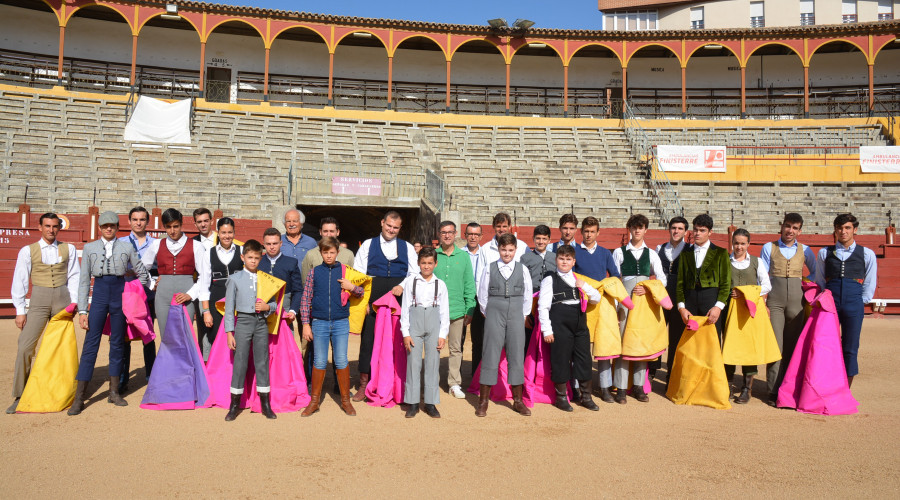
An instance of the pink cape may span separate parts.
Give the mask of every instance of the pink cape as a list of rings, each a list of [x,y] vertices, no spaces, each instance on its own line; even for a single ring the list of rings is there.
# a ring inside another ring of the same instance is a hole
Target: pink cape
[[[311,399],[308,392],[301,353],[294,338],[293,333],[283,318],[279,326],[278,335],[269,335],[269,353],[270,403],[274,413],[285,413],[298,411],[308,405]],[[233,367],[234,352],[228,347],[224,321],[220,326],[210,352],[207,364],[207,369],[211,395],[205,407],[229,408],[231,395],[230,390]],[[254,412],[261,412],[259,395],[256,389],[256,380],[251,347],[250,363],[247,371],[241,403],[241,408],[249,408]]]
[[[497,383],[492,388],[490,394],[490,399],[496,402],[512,400],[512,389],[507,381],[508,373],[508,364],[505,349],[502,349],[498,372],[498,378]],[[481,367],[480,363],[474,374],[470,385],[468,391],[473,394],[479,394],[480,388],[480,371]],[[527,407],[533,407],[534,404],[530,397],[528,389],[528,378],[526,374],[526,386],[523,392],[523,401]],[[545,372],[549,373],[549,367],[548,365]],[[549,355],[546,363],[549,365]],[[555,389],[553,393],[555,398]]]
[[[833,297],[830,291],[824,290],[809,301],[812,308],[810,316],[800,336],[778,393],[777,406],[782,407],[796,408],[799,412],[824,415],[856,414],[859,402],[853,396],[849,387],[843,357],[840,335],[840,326]],[[809,289],[806,294],[808,299],[813,294]]]
[[[139,280],[132,280],[125,283],[122,299],[122,307],[126,320],[126,333],[128,341],[140,340],[145,344],[152,342],[156,336],[153,325],[153,321],[147,303],[147,297],[143,286]],[[103,335],[109,335],[111,330],[109,317],[107,317],[103,331]]]
[[[554,403],[556,398],[555,385],[551,378],[551,371],[550,352],[552,344],[544,343],[539,321],[535,315],[535,324],[524,362],[525,382],[524,397],[526,404],[530,406],[535,403],[550,404]],[[505,356],[501,362],[505,381],[505,365],[506,361]],[[567,396],[571,401],[571,391],[567,382]]]
[[[390,408],[403,402],[407,360],[405,347],[399,325],[400,307],[392,293],[388,292],[372,304],[376,311],[376,319],[374,335],[374,343],[371,362],[371,378],[364,390],[370,406]]]

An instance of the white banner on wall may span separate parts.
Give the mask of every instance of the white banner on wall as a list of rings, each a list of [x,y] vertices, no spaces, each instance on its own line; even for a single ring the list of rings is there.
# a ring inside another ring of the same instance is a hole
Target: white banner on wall
[[[863,173],[900,173],[900,146],[861,146],[859,149],[860,166]]]
[[[692,146],[658,145],[657,150],[657,158],[660,171],[673,172],[726,172],[726,146]]]
[[[172,144],[191,144],[190,127],[191,100],[187,99],[170,103],[141,95],[125,128],[124,135],[124,141],[154,142]]]

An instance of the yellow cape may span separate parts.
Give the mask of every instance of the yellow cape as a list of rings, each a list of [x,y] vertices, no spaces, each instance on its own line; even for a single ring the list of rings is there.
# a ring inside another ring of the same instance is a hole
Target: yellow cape
[[[350,267],[346,266],[345,278],[351,281],[355,286],[360,286],[364,288],[364,293],[362,297],[358,298],[350,296],[349,303],[349,329],[350,333],[358,334],[361,333],[367,308],[371,293],[371,287],[372,277],[366,275]]]
[[[668,328],[664,317],[662,303],[672,304],[664,285],[658,280],[645,280],[636,285],[643,286],[647,293],[643,295],[632,295],[634,307],[629,313],[622,341],[622,355],[638,357],[649,356],[659,353],[668,347]]]
[[[586,318],[593,348],[592,353],[595,357],[617,356],[621,354],[622,344],[616,308],[616,301],[624,299],[627,295],[626,289],[619,278],[611,277],[598,281],[576,273],[577,277],[598,290],[602,297],[599,303],[587,305]]]
[[[778,360],[782,357],[764,301],[760,295],[761,286],[756,285],[736,287],[739,297],[731,299],[727,318],[725,332],[725,337],[722,353],[724,363],[732,365],[757,365],[770,363]],[[748,302],[754,304],[755,313],[752,317]]]
[[[79,361],[77,349],[77,343],[74,330],[73,313],[64,309],[50,320],[44,332],[41,345],[17,408],[19,412],[58,412],[70,407],[74,400],[77,373]]]
[[[283,310],[283,299],[286,282],[262,271],[257,271],[257,298],[267,303],[275,299],[276,305],[276,311],[269,315],[267,319],[267,327],[271,335],[277,335],[279,325]],[[223,301],[215,303],[217,309],[223,316],[225,313],[225,306]]]
[[[726,378],[717,331],[714,324],[706,324],[707,316],[692,316],[691,321],[696,323],[697,329],[693,330],[689,325],[684,331],[677,347],[666,396],[676,404],[706,406],[718,409],[731,409],[729,384]]]

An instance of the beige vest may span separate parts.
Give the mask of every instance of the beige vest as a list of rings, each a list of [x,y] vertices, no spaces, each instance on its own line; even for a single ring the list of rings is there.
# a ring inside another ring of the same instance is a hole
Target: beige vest
[[[784,278],[802,278],[803,274],[803,268],[805,261],[804,246],[798,243],[797,251],[791,259],[786,259],[783,255],[777,241],[772,243],[772,247],[770,257],[770,276]]]
[[[68,249],[69,245],[58,241],[58,251],[60,258],[60,262],[55,264],[45,264],[42,260],[42,254],[40,244],[37,242],[29,245],[32,266],[31,273],[31,281],[34,286],[52,288],[63,286],[67,284],[69,250]]]

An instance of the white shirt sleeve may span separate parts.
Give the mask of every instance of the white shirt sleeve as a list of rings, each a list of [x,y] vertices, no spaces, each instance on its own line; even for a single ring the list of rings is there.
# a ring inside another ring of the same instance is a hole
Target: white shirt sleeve
[[[194,259],[196,270],[199,276],[203,269],[204,256],[208,260],[209,252],[203,244],[193,244],[192,246],[194,255]],[[198,281],[194,282],[193,286],[185,293],[191,297],[191,299],[196,300],[200,297],[201,289],[201,285],[198,277]]]
[[[481,280],[484,270],[487,266],[486,263],[486,259],[484,253],[484,245],[479,250],[477,254],[475,261],[476,263],[474,271],[475,275],[476,285],[480,285]]]
[[[828,248],[826,247],[821,249],[820,250],[815,265],[814,280],[820,288],[820,289],[824,290],[825,283],[824,270],[824,262],[827,256],[827,252]]]
[[[67,244],[69,248],[67,278],[67,286],[70,296],[71,303],[77,303],[78,301],[79,278],[80,274],[80,267],[78,264],[77,251],[74,245],[70,244]]]
[[[210,297],[211,273],[211,261],[210,252],[206,250],[197,268],[198,273],[199,299],[201,301],[208,301]],[[236,252],[234,258],[239,258]],[[211,306],[215,306],[212,303]]]
[[[621,247],[618,247],[613,250],[612,254],[612,258],[616,267],[616,269],[621,276],[621,265],[624,260],[624,256]]]
[[[368,262],[368,256],[369,246],[372,240],[371,238],[362,242],[360,247],[356,254],[352,267],[356,270],[365,274],[368,274],[367,266]]]
[[[478,303],[483,316],[485,314],[488,297],[489,283],[489,267],[484,266],[480,273],[477,285],[477,291],[476,293]]]
[[[407,279],[402,283],[404,290],[401,300],[400,328],[403,337],[409,337],[410,320],[409,316],[411,304],[412,293],[411,284],[416,278],[411,279]]]
[[[552,304],[553,292],[553,280],[552,276],[546,276],[541,282],[537,308],[539,321],[540,321],[542,335],[545,337],[553,334],[552,327],[549,316],[549,311]]]
[[[531,275],[527,268],[522,263],[521,267],[522,267],[524,282],[524,289],[523,314],[526,317],[531,314],[533,301],[532,298],[533,289]]]
[[[152,267],[156,260],[156,256],[159,250],[159,246],[166,238],[160,238],[154,240],[146,250],[141,258],[142,262],[148,270]]]
[[[408,276],[419,274],[420,270],[418,264],[418,256],[416,253],[414,247],[410,243],[406,242],[407,249],[408,267]],[[399,244],[399,240],[397,240]],[[399,247],[398,250],[399,253]]]
[[[649,256],[653,273],[656,277],[657,280],[661,281],[664,286],[668,285],[667,284],[667,279],[666,274],[662,266],[661,261],[657,253],[653,251],[649,252]]]
[[[585,282],[581,288],[585,293],[588,297],[588,302],[594,304],[600,302],[602,296],[599,291],[589,284]]]
[[[449,302],[448,291],[446,285],[443,281],[439,281],[439,301],[440,321],[439,338],[444,339],[448,337],[450,324],[449,311]]]
[[[11,296],[17,315],[22,315],[26,314],[26,302],[25,298],[27,294],[29,286],[29,280],[32,266],[31,263],[30,247],[26,246],[19,250],[15,266],[11,289]]]
[[[770,292],[772,288],[771,283],[769,277],[769,271],[767,265],[760,259],[758,259],[757,274],[757,279],[759,284],[761,288],[760,293],[761,296],[765,296]]]

